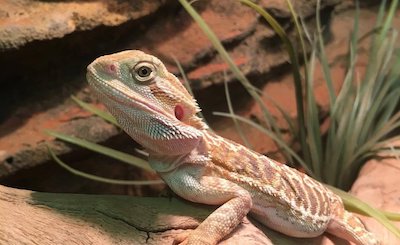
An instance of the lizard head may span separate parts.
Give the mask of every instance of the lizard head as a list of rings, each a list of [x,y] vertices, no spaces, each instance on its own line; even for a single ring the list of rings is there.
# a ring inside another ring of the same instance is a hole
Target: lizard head
[[[88,66],[87,79],[92,89],[122,127],[133,139],[141,144],[149,151],[160,154],[176,155],[187,153],[196,147],[203,134],[203,130],[207,129],[207,125],[195,114],[200,110],[195,100],[187,91],[179,80],[174,75],[170,73],[158,58],[137,50],[130,50],[99,57]]]

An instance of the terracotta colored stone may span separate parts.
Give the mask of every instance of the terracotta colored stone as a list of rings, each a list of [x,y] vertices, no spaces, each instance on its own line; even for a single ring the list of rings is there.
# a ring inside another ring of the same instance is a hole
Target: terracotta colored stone
[[[196,66],[200,59],[206,58],[214,53],[212,45],[200,28],[183,9],[178,14],[161,19],[158,23],[141,37],[138,41],[131,44],[132,47],[142,49],[162,59],[170,70],[176,72],[174,57],[181,63],[183,67],[192,67]],[[210,1],[206,3],[196,2],[193,5],[199,12],[216,34],[220,41],[226,43],[241,40],[250,34],[255,28],[257,21],[257,16],[255,12],[248,8],[241,5],[238,1],[223,0],[219,1]]]
[[[0,139],[0,147],[1,151],[0,158],[0,178],[14,172],[50,160],[50,157],[47,150],[45,141],[59,154],[65,153],[72,150],[64,144],[60,144],[54,141],[54,137],[48,135],[44,130],[53,130],[64,134],[76,136],[95,142],[103,141],[118,132],[116,128],[99,118],[94,118],[91,114],[75,105],[76,106],[63,106],[63,108],[56,108],[46,112],[35,114],[28,120],[23,120],[24,125],[18,128],[10,133],[8,125],[15,123],[19,124],[17,117],[12,117],[5,123],[0,126],[0,131],[3,135]]]
[[[373,207],[390,212],[396,213],[400,213],[400,189],[398,188],[399,184],[400,168],[400,160],[395,158],[385,158],[387,159],[375,160],[371,160],[365,164],[351,190],[351,193],[358,197],[369,204]],[[383,243],[381,244],[400,244],[400,238],[397,237],[378,222],[372,218],[363,217],[363,220],[367,228],[376,235]],[[400,229],[400,222],[394,222],[395,226]],[[400,145],[399,141],[396,145]]]
[[[6,0],[1,2],[0,13],[0,51],[5,49],[16,48],[35,40],[45,40],[49,39],[60,38],[75,31],[89,30],[101,25],[110,26],[114,26],[119,25],[129,20],[135,20],[155,12],[161,6],[165,3],[165,0],[151,1],[135,1],[134,5],[129,1],[100,0],[92,1],[52,1]]]
[[[262,0],[258,3],[262,6],[269,9],[275,16],[289,18],[291,14],[286,0]],[[298,15],[303,16],[307,16],[311,15],[315,13],[316,9],[317,0],[299,0],[295,1],[291,1],[294,9]],[[341,2],[340,0],[325,0],[321,2],[321,8],[324,8],[326,6],[331,6],[337,4]]]

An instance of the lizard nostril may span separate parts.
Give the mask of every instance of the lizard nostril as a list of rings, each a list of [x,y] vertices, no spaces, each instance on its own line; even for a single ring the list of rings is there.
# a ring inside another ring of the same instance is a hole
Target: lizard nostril
[[[175,116],[177,119],[181,121],[183,119],[184,115],[184,110],[182,106],[180,105],[176,105],[174,110]]]
[[[115,64],[109,64],[108,66],[107,64],[107,69],[109,73],[113,73],[112,74],[116,72],[117,68]]]

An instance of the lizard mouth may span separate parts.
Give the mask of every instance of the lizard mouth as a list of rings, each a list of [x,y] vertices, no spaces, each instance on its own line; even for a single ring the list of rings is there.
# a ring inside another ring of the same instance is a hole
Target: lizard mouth
[[[168,114],[165,110],[154,105],[145,100],[140,96],[136,94],[128,87],[116,79],[105,82],[95,73],[93,67],[88,67],[88,72],[87,79],[92,88],[98,93],[106,97],[110,100],[130,108],[136,108],[142,111],[147,111],[154,114],[158,115],[162,115],[170,119],[172,115]]]

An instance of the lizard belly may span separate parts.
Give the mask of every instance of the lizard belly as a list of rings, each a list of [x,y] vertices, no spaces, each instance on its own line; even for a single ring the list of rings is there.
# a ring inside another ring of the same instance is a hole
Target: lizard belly
[[[294,214],[294,210],[288,210],[282,206],[266,205],[257,201],[253,201],[253,206],[250,212],[251,216],[264,225],[272,229],[293,237],[307,238],[308,237],[315,237],[321,235],[326,229],[328,225],[329,220],[323,218],[315,219],[308,218],[306,215],[302,216],[298,216]]]

